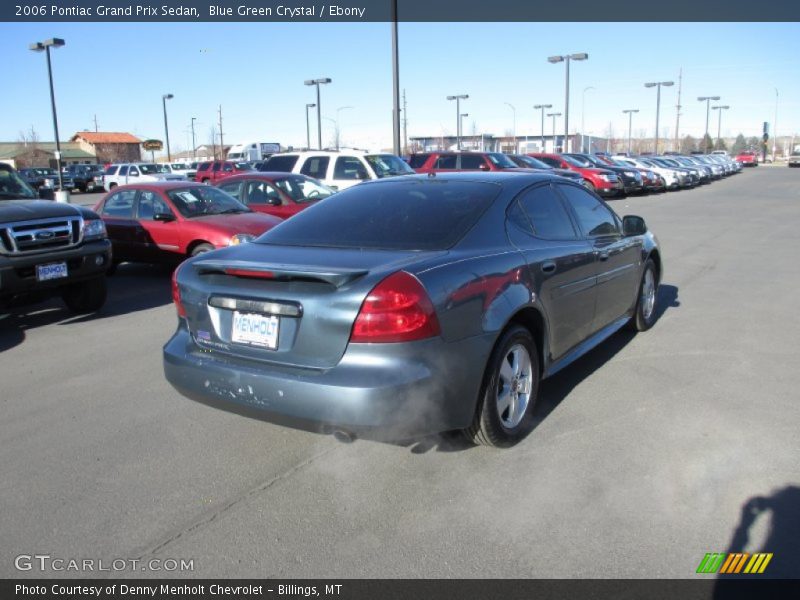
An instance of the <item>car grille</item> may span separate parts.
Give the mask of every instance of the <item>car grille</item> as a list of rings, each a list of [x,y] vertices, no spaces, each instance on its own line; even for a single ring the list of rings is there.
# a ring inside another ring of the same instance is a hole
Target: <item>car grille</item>
[[[608,173],[607,176],[609,182],[616,183],[618,180],[618,178],[616,174],[614,173]]]
[[[77,216],[11,223],[7,224],[0,224],[0,253],[8,255],[24,255],[50,251],[54,249],[69,248],[77,245],[82,241],[84,225],[83,219]]]

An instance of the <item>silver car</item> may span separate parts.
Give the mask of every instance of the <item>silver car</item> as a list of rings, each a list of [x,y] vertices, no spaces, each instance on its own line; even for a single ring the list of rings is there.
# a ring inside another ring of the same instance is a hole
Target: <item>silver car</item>
[[[460,429],[476,444],[510,446],[529,432],[541,380],[555,373],[627,324],[643,331],[655,323],[657,289],[663,273],[658,242],[639,216],[618,217],[598,196],[559,176],[511,172],[413,176],[368,182],[341,192],[299,213],[251,243],[211,252],[183,263],[174,275],[173,294],[179,316],[178,329],[163,349],[164,367],[168,381],[185,396],[208,404],[277,422],[353,436],[366,431],[395,438]]]

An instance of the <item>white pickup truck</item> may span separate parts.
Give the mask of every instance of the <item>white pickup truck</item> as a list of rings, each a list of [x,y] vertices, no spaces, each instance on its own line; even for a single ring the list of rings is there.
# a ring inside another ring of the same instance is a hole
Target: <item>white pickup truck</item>
[[[126,163],[110,165],[106,170],[104,177],[104,186],[107,192],[120,185],[158,181],[177,180],[186,180],[185,176],[180,174],[168,173],[163,172],[159,166],[153,163]]]

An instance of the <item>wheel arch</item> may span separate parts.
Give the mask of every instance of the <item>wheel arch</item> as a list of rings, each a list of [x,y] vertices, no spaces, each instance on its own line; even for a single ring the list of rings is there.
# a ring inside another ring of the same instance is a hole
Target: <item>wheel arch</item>
[[[208,244],[214,247],[217,247],[213,243],[207,240],[201,239],[195,239],[188,244],[186,248],[186,255],[191,257],[192,253],[196,247],[202,244]]]

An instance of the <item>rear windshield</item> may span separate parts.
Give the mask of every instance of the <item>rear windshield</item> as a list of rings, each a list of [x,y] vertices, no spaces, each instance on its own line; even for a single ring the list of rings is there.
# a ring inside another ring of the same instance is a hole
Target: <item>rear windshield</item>
[[[296,215],[260,237],[256,242],[275,245],[405,250],[437,250],[450,248],[460,240],[477,221],[499,193],[500,187],[495,184],[479,182],[422,180],[406,181],[395,180],[392,184],[355,186],[338,193]]]
[[[287,172],[291,172],[295,165],[299,157],[295,155],[277,155],[269,158],[264,164],[262,169],[266,171]]]

